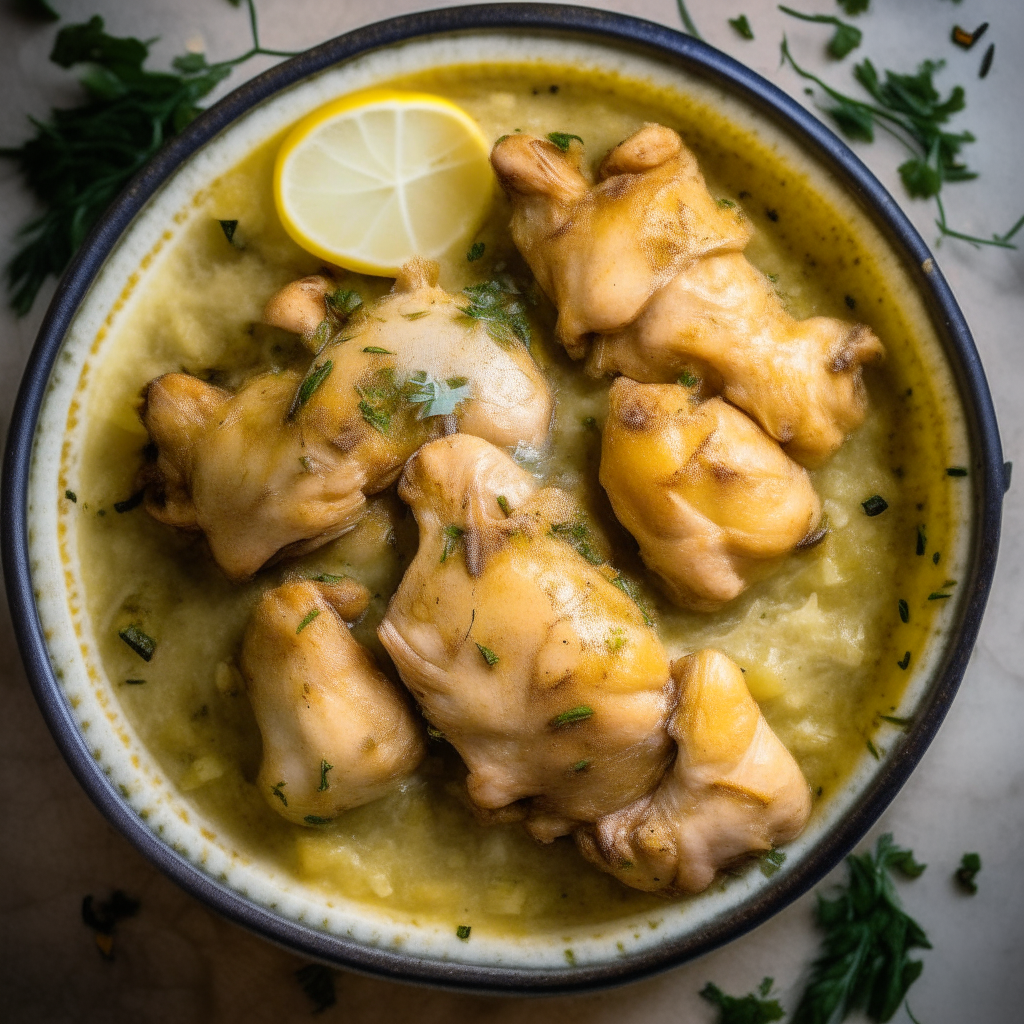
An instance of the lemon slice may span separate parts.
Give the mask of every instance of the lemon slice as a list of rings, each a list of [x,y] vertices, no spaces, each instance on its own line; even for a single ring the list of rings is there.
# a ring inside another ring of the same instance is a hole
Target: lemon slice
[[[474,121],[462,109],[440,97],[412,92],[370,90],[336,100],[309,114],[295,125],[281,146],[275,165],[274,192],[278,214],[287,232],[302,247],[333,264],[364,273],[391,277],[413,255],[436,258],[477,229],[494,195],[495,181],[489,162],[489,144]]]

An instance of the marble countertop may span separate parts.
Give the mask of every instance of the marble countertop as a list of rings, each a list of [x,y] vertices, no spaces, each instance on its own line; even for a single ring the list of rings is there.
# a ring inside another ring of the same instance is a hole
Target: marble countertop
[[[220,919],[160,875],[104,820],[76,784],[42,721],[21,667],[6,608],[0,614],[0,787],[6,807],[0,839],[0,1018],[10,1024],[156,1024],[160,1022],[279,1022],[307,1020],[313,1007],[293,977],[302,960]],[[906,907],[932,938],[922,979],[912,988],[911,1009],[922,1024],[1006,1022],[1020,1018],[1024,987],[1020,958],[1024,945],[1024,757],[1019,735],[1024,718],[1024,597],[1024,485],[1019,481],[1007,496],[1000,559],[987,616],[960,694],[923,762],[868,837],[889,830],[930,866],[921,879],[902,887]],[[958,121],[979,137],[968,158],[981,180],[946,189],[948,219],[961,230],[982,236],[1005,230],[1024,212],[1020,175],[1024,63],[1015,49],[1024,44],[1024,5],[1014,0],[874,0],[875,11],[857,20],[864,31],[863,53],[879,66],[909,71],[920,56],[943,57],[949,62],[940,82],[967,86],[968,108]],[[709,979],[735,995],[752,990],[766,974],[775,978],[783,1004],[792,1007],[818,940],[813,924],[814,895],[809,893],[757,930],[698,961],[629,987],[591,996],[530,1001],[459,995],[337,973],[337,1005],[320,1017],[354,1024],[415,1019],[421,1022],[561,1022],[674,1024],[715,1019],[697,993]],[[993,392],[1006,457],[1024,467],[1024,250],[979,249],[946,240],[935,253],[973,329]],[[704,37],[810,105],[794,72],[778,67],[782,31],[810,67],[847,90],[852,59],[830,66],[822,52],[827,29],[789,19],[766,0],[690,0],[689,9]],[[150,63],[156,68],[200,39],[214,58],[238,52],[246,36],[244,14],[222,0],[50,0],[67,22],[102,13],[113,33],[159,38]],[[46,61],[55,28],[21,20],[6,3],[0,10],[0,145],[16,145],[26,133],[25,114],[41,115],[76,96],[74,79]],[[408,0],[260,0],[264,44],[298,50],[378,18],[439,5]],[[0,305],[0,417],[5,429],[19,379],[52,286],[23,320]],[[83,895],[104,898],[117,887],[142,900],[140,913],[120,926],[113,961],[103,960],[79,914]],[[933,204],[908,199],[895,171],[904,156],[894,139],[854,147],[902,205],[929,243],[936,241]],[[8,262],[14,232],[34,211],[9,165],[0,163],[0,262]],[[595,5],[680,27],[675,0],[605,0]],[[959,893],[950,878],[965,850],[978,850],[984,862],[976,897]],[[970,29],[987,19],[992,26],[985,44],[966,54],[948,43],[955,21]],[[989,39],[997,44],[992,73],[981,82],[976,71]],[[725,20],[746,12],[757,38],[741,39]],[[797,4],[801,10],[841,14],[833,0]],[[261,68],[255,61],[234,74],[222,90]]]

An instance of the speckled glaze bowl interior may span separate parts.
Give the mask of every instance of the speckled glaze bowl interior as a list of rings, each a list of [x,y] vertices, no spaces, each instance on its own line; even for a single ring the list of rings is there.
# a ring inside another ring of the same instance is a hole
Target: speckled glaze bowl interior
[[[9,594],[24,658],[42,710],[78,779],[113,824],[179,884],[229,917],[272,939],[327,962],[403,979],[478,990],[532,992],[575,991],[630,980],[691,958],[741,934],[785,906],[833,867],[885,808],[921,757],[953,699],[975,639],[994,567],[1004,480],[1001,450],[989,394],[970,334],[932,257],[891,198],[840,141],[803,109],[754,73],[690,37],[642,21],[582,8],[523,4],[457,8],[394,19],[333,40],[252,80],[211,109],[155,159],[111,209],[78,254],[52,302],[23,381],[10,435],[3,480],[3,554]],[[906,733],[894,730],[881,760],[866,758],[793,846],[782,869],[769,878],[754,869],[694,899],[667,903],[654,928],[646,915],[523,937],[482,935],[472,943],[460,942],[448,927],[401,918],[356,903],[331,900],[245,856],[197,815],[135,735],[103,670],[85,611],[75,535],[58,503],[79,457],[85,423],[102,398],[91,386],[105,355],[105,343],[174,238],[195,213],[202,190],[263,142],[329,99],[403,74],[460,63],[545,61],[609,71],[689,92],[770,141],[797,171],[813,175],[831,203],[850,210],[901,281],[908,312],[932,341],[923,356],[948,406],[951,458],[971,469],[957,509],[959,529],[948,563],[962,585],[913,669],[899,713],[915,722]]]

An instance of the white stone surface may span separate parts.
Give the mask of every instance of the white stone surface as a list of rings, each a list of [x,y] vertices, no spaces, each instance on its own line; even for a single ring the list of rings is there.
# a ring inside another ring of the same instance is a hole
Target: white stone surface
[[[0,619],[0,783],[5,809],[0,842],[0,1019],[11,1024],[295,1021],[307,1019],[311,1007],[292,977],[301,961],[219,919],[163,878],[108,826],[75,783],[42,722],[21,669],[9,618]],[[911,1007],[921,1024],[1005,1023],[1021,1019],[1024,993],[1024,874],[1018,862],[1024,843],[1024,756],[1018,736],[1024,717],[1024,609],[1020,579],[1024,564],[1024,478],[1007,495],[1000,563],[979,645],[951,713],[920,767],[871,834],[890,830],[930,865],[922,879],[900,886],[908,909],[924,926],[936,948],[924,954],[924,976],[912,989]],[[802,81],[778,64],[778,43],[784,30],[807,65],[846,90],[853,59],[869,55],[877,66],[909,71],[923,56],[947,58],[941,83],[967,86],[968,110],[956,123],[978,135],[968,159],[983,177],[946,190],[949,221],[961,230],[984,235],[1004,230],[1023,213],[1021,111],[1024,100],[1024,6],[1014,0],[874,0],[875,11],[859,19],[865,45],[841,65],[827,63],[821,49],[829,30],[788,19],[766,0],[689,0],[690,12],[706,38],[803,100]],[[452,995],[343,974],[338,977],[338,1005],[321,1019],[351,1022],[526,1022],[709,1022],[715,1015],[696,995],[708,979],[737,994],[751,990],[765,974],[776,977],[784,1005],[792,1006],[817,943],[810,894],[750,935],[698,961],[641,984],[596,996],[530,1001]],[[1006,454],[1024,469],[1024,342],[1024,251],[980,250],[948,240],[935,253],[975,333],[993,391]],[[200,35],[213,58],[231,55],[245,46],[244,15],[222,0],[51,0],[68,22],[103,13],[112,32],[160,38],[151,62],[158,67]],[[0,7],[0,145],[14,145],[24,136],[24,114],[42,115],[75,95],[74,79],[46,61],[55,29],[22,21]],[[381,17],[436,5],[405,0],[263,0],[260,6],[263,41],[274,48],[299,49]],[[102,961],[78,913],[83,894],[105,895],[116,886],[142,898],[143,911],[120,927],[115,961]],[[6,426],[20,374],[44,309],[44,296],[21,322],[0,307],[0,417]],[[932,204],[907,200],[895,170],[903,155],[897,142],[883,138],[855,148],[901,203],[929,242],[935,239]],[[0,163],[0,262],[13,252],[12,233],[34,210],[9,166]],[[675,0],[604,0],[603,7],[679,26]],[[984,864],[977,897],[962,897],[952,885],[951,875],[965,849],[980,851]],[[947,41],[955,21],[971,29],[985,19],[992,23],[985,45],[965,54]],[[757,39],[744,42],[725,22],[740,13],[748,14]],[[992,73],[979,82],[976,68],[989,41],[998,44]],[[792,4],[801,10],[842,13],[830,0]],[[260,68],[255,60],[226,83],[227,88]]]

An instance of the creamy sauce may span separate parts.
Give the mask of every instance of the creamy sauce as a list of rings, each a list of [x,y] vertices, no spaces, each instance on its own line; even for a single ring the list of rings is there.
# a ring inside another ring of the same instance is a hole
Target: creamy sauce
[[[463,795],[461,764],[448,746],[435,742],[420,772],[396,792],[316,830],[296,828],[277,817],[254,786],[261,740],[233,667],[248,614],[259,595],[289,571],[348,573],[370,588],[374,601],[354,632],[393,673],[374,631],[416,547],[416,526],[392,490],[374,499],[357,529],[298,562],[264,571],[245,585],[230,585],[210,559],[201,536],[176,533],[150,519],[140,507],[120,514],[112,506],[132,494],[147,438],[136,414],[141,387],[154,376],[183,368],[230,388],[268,366],[306,365],[296,339],[255,323],[267,298],[281,285],[320,266],[287,238],[276,219],[271,192],[271,170],[278,138],[261,147],[200,197],[204,212],[185,227],[118,334],[97,373],[89,428],[77,481],[78,541],[88,605],[100,651],[125,713],[172,781],[236,849],[325,892],[374,905],[414,921],[469,923],[476,930],[510,934],[606,921],[663,905],[659,899],[629,889],[581,861],[569,839],[541,848],[517,826],[478,826]],[[952,543],[951,493],[945,473],[946,425],[910,320],[876,255],[802,174],[795,174],[759,138],[685,96],[573,69],[487,66],[414,75],[392,84],[443,94],[467,108],[490,138],[518,129],[542,134],[559,129],[583,136],[593,162],[647,120],[677,128],[697,154],[713,194],[740,202],[758,229],[747,256],[770,276],[794,316],[827,315],[865,321],[883,339],[889,359],[866,377],[872,404],[866,422],[824,468],[811,473],[832,527],[825,543],[789,558],[778,572],[714,615],[685,613],[664,602],[637,556],[635,543],[616,523],[596,478],[607,384],[586,378],[552,339],[554,312],[543,298],[534,309],[534,356],[556,390],[558,405],[551,453],[533,469],[544,482],[572,489],[613,548],[615,564],[638,581],[671,656],[713,645],[736,659],[769,722],[800,763],[820,806],[848,777],[880,721],[896,709],[908,674],[896,662],[923,648],[940,602],[925,599],[946,581],[942,559]],[[485,258],[469,263],[465,245],[442,261],[441,285],[454,292],[501,269],[529,278],[508,236],[508,206],[500,197],[476,239],[486,243]],[[159,642],[153,661],[144,664],[117,636],[119,628],[136,621]],[[390,281],[349,275],[345,282],[369,301],[389,289]],[[868,518],[860,503],[878,493],[890,503],[885,514]],[[229,244],[216,220],[239,220],[234,244]],[[909,623],[900,622],[898,599],[908,600]],[[917,556],[918,527],[925,528],[925,554]]]

